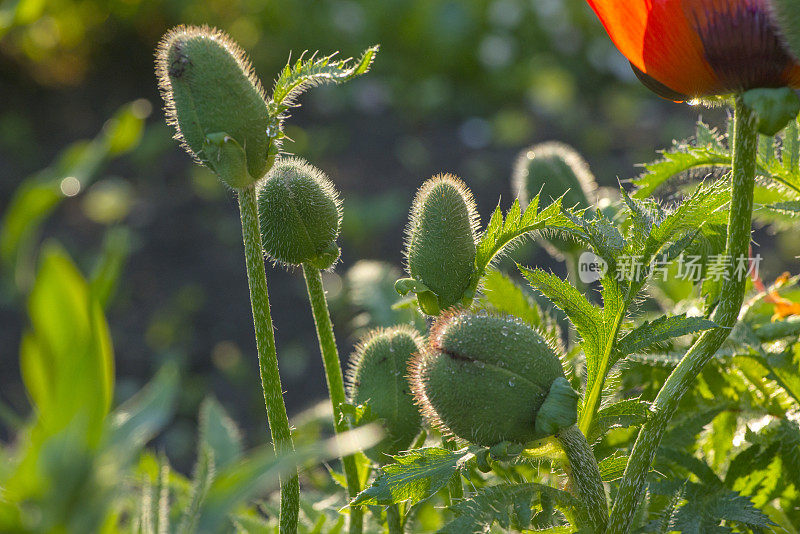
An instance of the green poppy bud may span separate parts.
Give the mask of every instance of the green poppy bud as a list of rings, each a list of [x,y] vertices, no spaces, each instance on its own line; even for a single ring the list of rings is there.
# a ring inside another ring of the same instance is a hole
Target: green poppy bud
[[[800,62],[800,0],[771,0],[770,5],[771,5],[773,17],[779,30],[780,35],[784,42],[787,49],[791,51],[796,61]]]
[[[268,256],[280,263],[294,266],[307,263],[318,269],[327,269],[338,259],[340,250],[336,244],[342,219],[341,200],[333,184],[322,171],[300,158],[291,157],[278,159],[260,185],[258,196],[259,215],[264,249]]]
[[[477,229],[479,222],[473,195],[461,180],[450,174],[436,175],[424,183],[417,193],[411,211],[406,240],[406,254],[407,271],[413,280],[398,281],[397,290],[404,294],[409,291],[415,292],[423,312],[433,315],[460,302],[468,289],[473,274],[476,251]]]
[[[201,27],[179,26],[167,33],[160,42],[156,56],[156,70],[168,120],[177,130],[175,137],[196,161],[209,167],[231,188],[248,187],[263,176],[270,162],[270,119],[262,86],[244,52],[224,32],[205,26]]]
[[[488,447],[504,442],[522,444],[551,435],[575,423],[577,416],[577,395],[566,380],[561,363],[553,347],[535,330],[514,317],[461,312],[443,315],[432,328],[426,349],[415,357],[410,367],[410,379],[416,402],[433,425],[468,442]]]
[[[525,208],[533,197],[539,193],[539,209],[544,208],[563,195],[562,206],[569,208],[576,207],[581,209],[591,207],[597,187],[596,180],[582,156],[572,148],[564,144],[556,142],[547,142],[542,144],[532,146],[520,152],[515,163],[512,176],[512,192],[518,196],[521,207]],[[547,240],[548,250],[553,256],[558,256],[562,253],[574,253],[582,249],[578,243],[558,236],[549,236]]]
[[[774,136],[788,124],[790,120],[795,120],[800,112],[800,99],[794,91],[786,86],[781,88],[762,88],[750,90],[744,93],[743,98],[745,104],[756,112],[758,122],[757,127],[760,134],[768,136]]]
[[[357,346],[351,357],[350,366],[347,373],[348,383],[348,400],[353,404],[367,404],[373,415],[383,420],[387,435],[379,444],[365,452],[369,457],[378,462],[387,460],[388,456],[408,448],[421,429],[421,416],[414,402],[406,376],[406,371],[413,355],[421,351],[424,343],[421,337],[412,327],[404,325],[387,329],[377,329],[366,336]]]

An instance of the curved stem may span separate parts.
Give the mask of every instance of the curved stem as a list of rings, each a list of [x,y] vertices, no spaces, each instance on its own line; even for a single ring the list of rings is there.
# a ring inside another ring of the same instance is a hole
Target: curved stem
[[[343,377],[339,357],[320,272],[318,269],[307,264],[302,265],[317,332],[331,402],[333,407],[334,427],[336,432],[340,433],[348,430],[348,424],[341,416],[341,405],[346,402]],[[348,494],[351,500],[360,492],[360,485],[354,456],[350,455],[342,458],[342,463],[346,481]],[[350,517],[349,530],[350,534],[358,534],[362,532],[363,526],[363,509],[359,506],[350,508]]]
[[[737,96],[735,106],[732,172],[732,195],[728,223],[728,231],[725,255],[732,260],[727,279],[723,283],[719,303],[711,317],[721,328],[708,331],[700,336],[668,378],[656,398],[651,408],[652,414],[639,433],[625,471],[612,512],[608,532],[614,534],[628,532],[632,526],[631,522],[644,493],[645,479],[660,444],[661,438],[677,408],[680,400],[705,365],[713,356],[728,336],[738,317],[743,300],[747,276],[736,269],[739,261],[746,260],[750,241],[757,140],[756,117],[754,112],[743,104],[741,97]]]
[[[267,287],[255,189],[251,187],[238,190],[238,196],[241,218],[245,255],[261,380],[271,436],[277,453],[290,453],[294,451],[287,414],[282,392]],[[297,530],[299,507],[299,482],[295,471],[294,475],[281,482],[280,529],[281,534],[294,534]]]
[[[391,504],[386,510],[386,521],[389,534],[404,534],[404,530],[399,508],[397,504]]]
[[[586,525],[594,532],[599,533],[603,532],[608,520],[608,506],[605,491],[596,460],[590,447],[585,437],[575,424],[562,431],[556,436],[565,452],[569,465],[565,465],[573,489],[577,495],[587,507],[590,525]]]

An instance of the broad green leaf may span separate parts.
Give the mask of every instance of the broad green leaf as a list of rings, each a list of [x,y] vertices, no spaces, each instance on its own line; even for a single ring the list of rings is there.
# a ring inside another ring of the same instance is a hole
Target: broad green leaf
[[[89,418],[90,434],[97,439],[112,400],[114,380],[114,362],[109,329],[99,303],[93,297],[86,281],[63,249],[54,243],[44,247],[35,283],[28,300],[28,310],[32,330],[24,335],[20,354],[23,379],[33,402],[37,405],[40,423],[51,430],[58,430],[79,415]]]
[[[467,462],[474,458],[474,454],[468,449],[452,451],[436,447],[429,447],[410,451],[393,457],[395,462],[382,467],[380,473],[371,486],[362,491],[353,501],[351,505],[390,504],[408,501],[412,504],[427,499],[447,484],[454,474],[461,470]]]

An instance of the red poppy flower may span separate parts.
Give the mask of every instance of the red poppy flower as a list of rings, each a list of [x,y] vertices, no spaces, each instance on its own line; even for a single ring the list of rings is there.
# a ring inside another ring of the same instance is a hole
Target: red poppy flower
[[[755,88],[788,86],[800,89],[800,65],[780,40],[770,13],[769,0],[588,0],[617,47],[631,63],[636,74],[647,87],[664,97],[680,101],[695,97],[727,94]]]

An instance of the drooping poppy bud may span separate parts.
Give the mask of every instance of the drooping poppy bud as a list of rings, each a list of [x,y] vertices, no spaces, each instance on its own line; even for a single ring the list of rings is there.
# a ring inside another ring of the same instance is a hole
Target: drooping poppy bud
[[[411,290],[416,292],[420,305],[424,312],[433,315],[460,302],[471,282],[476,254],[478,215],[472,194],[461,180],[449,173],[433,177],[425,182],[419,190],[413,203],[407,233],[405,254],[408,272],[411,278],[398,281],[397,290],[404,294]]]
[[[584,158],[572,148],[562,143],[554,142],[548,142],[532,146],[520,152],[515,163],[512,176],[512,192],[517,195],[524,210],[532,197],[539,193],[539,208],[545,208],[554,200],[563,196],[562,206],[568,208],[576,207],[582,209],[591,207],[598,185]],[[546,244],[550,244],[556,250],[547,249],[554,255],[573,253],[582,249],[578,243],[558,236],[548,236]]]
[[[357,405],[364,404],[368,405],[372,414],[382,420],[387,434],[380,443],[365,452],[369,457],[378,462],[385,462],[389,456],[409,447],[421,428],[421,416],[414,402],[406,376],[406,371],[412,356],[422,350],[424,342],[419,334],[412,327],[403,325],[387,329],[377,329],[360,341],[351,357],[350,366],[347,372],[349,402]]]
[[[433,425],[468,442],[488,447],[504,442],[523,444],[550,435],[575,424],[578,395],[569,385],[556,352],[535,329],[512,317],[461,312],[442,315],[431,330],[427,347],[415,357],[409,369],[412,388],[417,404]]]
[[[258,201],[260,224],[264,249],[269,257],[284,264],[295,266],[307,263],[318,269],[327,269],[339,258],[339,249],[336,244],[341,224],[341,200],[333,184],[322,171],[300,158],[290,157],[278,159],[258,189]]]
[[[160,42],[156,55],[156,70],[168,120],[177,130],[175,137],[196,161],[211,168],[231,188],[248,187],[263,176],[270,162],[269,115],[262,86],[243,50],[224,33],[219,30],[207,27],[179,26],[167,33]]]
[[[631,63],[636,74],[647,87],[665,98],[681,101],[693,98],[734,93],[756,88],[800,87],[800,64],[781,40],[772,13],[771,0],[588,0],[617,47]]]

